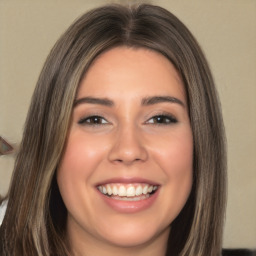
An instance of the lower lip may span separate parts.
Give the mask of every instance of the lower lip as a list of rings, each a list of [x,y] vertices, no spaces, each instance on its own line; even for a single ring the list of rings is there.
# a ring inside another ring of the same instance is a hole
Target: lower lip
[[[157,198],[159,193],[159,187],[156,192],[145,199],[137,201],[129,201],[117,200],[110,197],[106,196],[99,191],[97,190],[101,197],[108,206],[112,208],[112,209],[121,213],[136,213],[145,210],[149,208],[153,205]]]

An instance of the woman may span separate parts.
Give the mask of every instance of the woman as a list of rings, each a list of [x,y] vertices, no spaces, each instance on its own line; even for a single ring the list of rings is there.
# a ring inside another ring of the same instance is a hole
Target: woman
[[[50,53],[39,78],[32,100],[9,192],[7,209],[0,231],[1,255],[192,255],[220,255],[224,214],[226,199],[225,191],[226,173],[225,139],[221,112],[213,80],[205,58],[196,41],[186,27],[173,15],[161,7],[143,4],[138,6],[126,7],[118,5],[105,6],[88,12],[75,22],[58,41]]]

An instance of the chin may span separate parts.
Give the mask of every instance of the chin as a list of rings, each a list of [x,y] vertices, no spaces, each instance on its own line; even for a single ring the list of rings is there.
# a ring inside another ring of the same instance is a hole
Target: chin
[[[150,227],[150,223],[149,222],[146,226],[142,224],[132,223],[126,223],[126,226],[125,224],[121,225],[116,225],[116,227],[112,227],[112,229],[105,229],[103,234],[101,231],[101,239],[106,241],[110,244],[120,247],[138,247],[144,245],[148,244],[147,243],[151,244],[151,243],[159,238],[165,236],[167,240],[169,235],[170,230],[170,226],[169,226],[164,229],[158,229],[155,227]]]

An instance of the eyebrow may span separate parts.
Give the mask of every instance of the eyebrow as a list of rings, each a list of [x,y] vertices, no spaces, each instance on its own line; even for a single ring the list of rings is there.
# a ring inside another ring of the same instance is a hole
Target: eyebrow
[[[147,97],[143,99],[142,100],[142,105],[146,106],[155,104],[160,103],[166,103],[164,102],[174,103],[178,104],[184,107],[185,107],[185,103],[184,103],[179,99],[175,97],[167,96],[155,96],[153,97]]]
[[[74,107],[83,103],[93,104],[97,104],[111,107],[112,105],[113,107],[114,103],[113,101],[106,98],[99,98],[89,97],[86,97],[82,98],[75,100],[74,105]]]
[[[151,97],[146,97],[142,99],[141,104],[143,106],[147,106],[156,104],[161,103],[166,103],[164,102],[171,103],[175,103],[185,107],[185,103],[183,102],[179,99],[175,97],[167,96],[155,96]],[[109,99],[105,98],[86,97],[82,97],[84,98],[76,99],[74,103],[74,107],[84,103],[91,104],[96,104],[111,107],[115,105],[113,101]]]

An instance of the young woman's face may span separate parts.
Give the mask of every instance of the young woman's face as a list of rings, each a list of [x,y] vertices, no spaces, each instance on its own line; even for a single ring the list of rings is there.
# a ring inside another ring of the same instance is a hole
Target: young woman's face
[[[128,247],[156,243],[166,244],[170,229],[170,224],[180,212],[187,200],[191,190],[192,182],[193,141],[184,86],[180,77],[172,64],[164,57],[158,53],[145,49],[133,49],[119,46],[104,53],[96,59],[81,82],[74,107],[71,127],[64,155],[57,173],[57,179],[61,195],[68,211],[67,230],[72,245],[76,246],[107,245]]]

